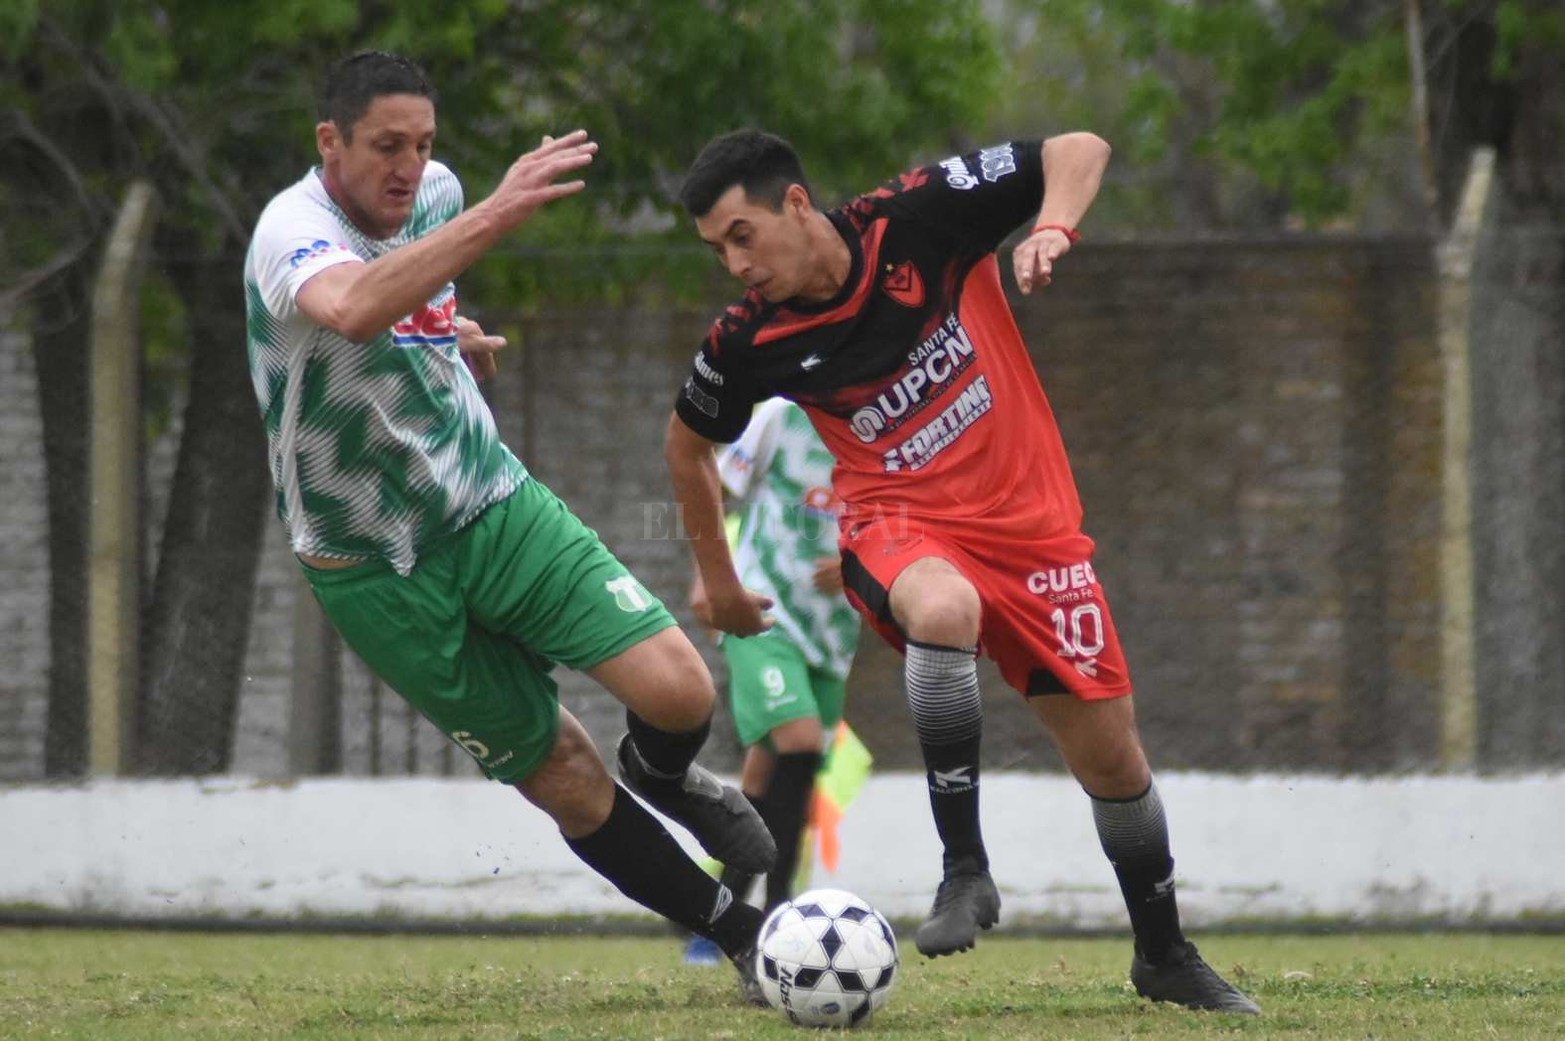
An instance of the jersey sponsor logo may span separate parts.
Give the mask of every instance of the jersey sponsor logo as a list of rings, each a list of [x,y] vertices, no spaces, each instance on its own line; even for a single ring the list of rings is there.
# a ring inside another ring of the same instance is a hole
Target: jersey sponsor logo
[[[699,411],[709,417],[715,419],[719,414],[719,405],[718,400],[698,387],[693,377],[686,381],[683,390],[684,397]]]
[[[1010,144],[982,149],[979,154],[983,180],[992,183],[1017,170],[1013,149]]]
[[[907,307],[916,309],[922,306],[925,299],[924,284],[918,271],[910,260],[897,265],[887,265],[888,275],[882,280],[882,287],[893,300]]]
[[[724,385],[724,377],[714,369],[706,360],[703,353],[699,352],[695,355],[694,364],[695,370],[706,380],[714,386],[720,387]]]
[[[967,191],[979,186],[980,180],[993,183],[1016,170],[1014,151],[1010,143],[983,149],[977,154],[981,172],[976,175],[964,157],[952,156],[939,163],[940,168],[944,170],[947,185],[956,190]]]
[[[899,446],[884,453],[883,459],[886,472],[915,471],[927,466],[937,455],[954,442],[975,422],[993,408],[993,399],[986,377],[981,375],[932,421]]]
[[[727,464],[736,474],[741,475],[748,473],[754,464],[754,457],[736,444],[727,457]]]
[[[457,302],[454,290],[448,285],[443,293],[424,307],[395,323],[392,328],[393,342],[395,346],[407,348],[455,346],[457,340],[454,322]]]
[[[936,393],[949,381],[964,371],[974,360],[974,350],[971,340],[957,317],[953,314],[909,356],[911,367],[898,381],[871,404],[857,410],[849,420],[849,427],[862,443],[869,444],[886,432],[895,430],[925,406],[925,393]]]
[[[307,247],[303,247],[293,252],[289,258],[289,267],[296,268],[309,260],[325,256],[340,250],[351,254],[352,252],[345,244],[339,243],[334,244],[327,241],[318,239],[314,241]]]
[[[954,156],[942,161],[939,165],[945,172],[945,178],[947,185],[954,189],[966,191],[977,187],[979,183],[978,179],[972,172],[962,157]]]

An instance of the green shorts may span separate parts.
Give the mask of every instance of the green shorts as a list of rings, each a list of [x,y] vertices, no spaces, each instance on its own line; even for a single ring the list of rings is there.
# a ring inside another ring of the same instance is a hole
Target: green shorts
[[[547,487],[530,478],[506,499],[491,506],[467,527],[423,551],[412,574],[403,578],[381,559],[338,570],[304,568],[314,595],[340,634],[371,670],[477,760],[485,773],[499,782],[516,783],[532,774],[550,754],[559,728],[558,688],[550,674],[556,663],[585,671],[676,623],[669,613]]]
[[[743,638],[725,635],[721,645],[729,670],[728,699],[739,741],[745,748],[766,741],[770,732],[781,724],[804,718],[818,717],[828,735],[842,716],[846,682],[825,669],[810,667],[801,651],[776,628],[756,636]]]

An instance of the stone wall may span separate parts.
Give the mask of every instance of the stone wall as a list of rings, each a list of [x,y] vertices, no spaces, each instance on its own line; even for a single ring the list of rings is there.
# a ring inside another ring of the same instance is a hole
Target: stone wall
[[[27,340],[8,331],[8,316],[0,312],[0,777],[36,777],[43,773],[49,662],[49,555],[42,423],[38,408],[36,373]]]
[[[1103,580],[1132,665],[1144,738],[1159,766],[1207,769],[1390,769],[1433,765],[1439,683],[1437,562],[1441,423],[1434,270],[1428,241],[1300,238],[1094,244],[1072,255],[1055,285],[1015,305],[1070,450]],[[669,409],[712,314],[728,298],[726,288],[698,307],[649,302],[509,317],[485,300],[479,316],[513,341],[489,393],[505,437],[517,452],[686,623],[687,552],[675,537],[660,446]],[[30,665],[0,678],[0,777],[36,777],[41,735],[46,591],[42,570],[42,475],[34,398],[11,372],[23,355],[14,343],[2,352],[4,490],[0,639]],[[236,744],[235,772],[268,777],[285,773],[292,603],[301,588],[274,521],[268,525]],[[344,666],[344,768],[347,773],[472,773],[471,767],[348,659]],[[911,768],[917,761],[894,654],[868,637],[850,683],[849,715],[884,767]],[[1058,769],[1058,759],[1024,704],[985,663],[986,761],[995,769]],[[586,678],[563,674],[562,697],[606,748],[622,726],[620,707]],[[732,768],[738,754],[725,722],[714,739],[713,763]],[[722,660],[698,639],[716,670]]]

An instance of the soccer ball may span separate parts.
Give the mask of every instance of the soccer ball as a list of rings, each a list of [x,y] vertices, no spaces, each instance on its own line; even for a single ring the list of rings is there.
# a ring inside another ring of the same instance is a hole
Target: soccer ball
[[[885,918],[862,899],[844,890],[816,889],[801,894],[775,908],[762,924],[757,945],[757,976],[768,1002],[794,1024],[810,1027],[854,1027],[868,1020],[873,1012],[883,1006],[896,980],[899,960],[895,935]]]

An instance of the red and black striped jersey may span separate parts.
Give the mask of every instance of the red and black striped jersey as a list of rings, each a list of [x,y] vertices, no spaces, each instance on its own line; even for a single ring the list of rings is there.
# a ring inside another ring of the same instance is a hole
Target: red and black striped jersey
[[[1082,511],[1057,425],[1003,293],[995,250],[1008,234],[1037,215],[1044,189],[1040,142],[1019,140],[913,170],[827,214],[851,250],[852,266],[840,293],[823,303],[769,302],[752,290],[714,322],[676,404],[677,414],[694,432],[717,442],[733,441],[742,432],[756,403],[774,395],[799,402],[837,460],[832,484],[845,505],[844,523],[889,512],[911,518],[975,520],[1034,536],[1078,528]]]

